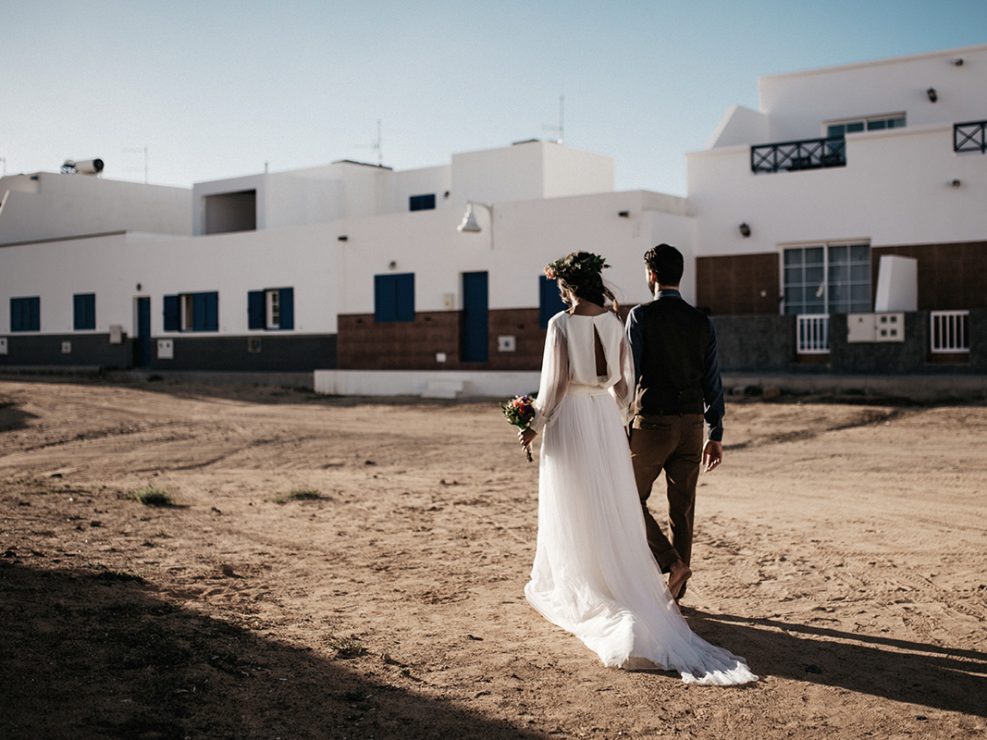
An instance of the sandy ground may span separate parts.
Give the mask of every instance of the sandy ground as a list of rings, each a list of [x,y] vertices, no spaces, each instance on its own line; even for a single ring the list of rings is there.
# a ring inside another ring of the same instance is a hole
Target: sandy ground
[[[748,688],[689,687],[670,674],[605,670],[578,641],[542,620],[522,599],[536,534],[536,465],[526,464],[495,404],[373,403],[320,397],[294,390],[206,388],[160,382],[128,385],[2,381],[0,387],[0,730],[1,737],[335,737],[969,737],[987,733],[987,408],[853,405],[791,400],[729,403],[726,463],[699,481],[697,562],[684,611],[695,631],[745,657],[763,680]],[[131,494],[149,485],[171,494],[175,507],[142,506]],[[300,489],[319,492],[316,500],[291,499]]]

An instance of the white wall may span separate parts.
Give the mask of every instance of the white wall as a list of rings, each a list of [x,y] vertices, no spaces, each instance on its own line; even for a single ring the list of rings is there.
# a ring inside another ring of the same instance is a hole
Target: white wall
[[[446,310],[445,295],[454,295],[453,308],[461,308],[461,273],[473,271],[489,271],[490,309],[537,307],[539,303],[538,280],[546,264],[572,251],[589,250],[605,255],[613,267],[603,274],[621,301],[634,303],[649,299],[641,261],[645,251],[659,241],[670,241],[690,251],[693,226],[680,198],[653,198],[640,191],[495,204],[494,244],[491,249],[489,222],[485,211],[478,217],[484,230],[476,235],[456,231],[462,213],[452,209],[388,215],[367,219],[349,219],[339,225],[350,240],[339,247],[339,313],[371,313],[374,309],[374,274],[415,272],[416,310],[423,311]],[[673,212],[656,210],[656,206],[670,204]],[[630,211],[628,219],[617,215],[624,210]]]
[[[449,199],[444,197],[445,192],[451,191],[451,167],[447,165],[394,172],[389,183],[389,192],[386,211],[396,213],[409,211],[409,199],[412,196],[432,193],[436,194],[436,208],[442,208],[448,205]]]
[[[775,251],[783,244],[829,240],[868,239],[873,246],[972,241],[983,240],[987,231],[987,157],[978,153],[956,155],[952,150],[952,127],[947,124],[849,135],[847,139],[847,166],[817,170],[753,175],[750,169],[749,147],[741,146],[688,154],[689,203],[696,217],[696,246],[702,256]],[[742,238],[737,226],[744,221],[753,229],[750,238]],[[949,183],[958,178],[963,184],[957,189]]]
[[[18,175],[0,179],[0,244],[129,230],[181,235],[192,233],[192,205],[191,190],[110,180],[90,176],[39,173],[35,175]]]
[[[152,334],[166,337],[163,327],[163,294],[219,290],[219,334],[264,333],[247,329],[247,291],[283,287],[294,287],[295,333],[336,333],[336,284],[335,263],[337,244],[334,231],[328,226],[304,226],[264,232],[245,232],[198,237],[171,237],[138,233],[65,242],[53,242],[0,249],[0,334],[8,333],[10,297],[41,296],[41,334],[73,332],[72,296],[76,293],[96,293],[96,332],[106,333],[116,323],[132,334],[135,329],[134,296],[151,296]],[[216,336],[212,331],[201,335]]]
[[[771,140],[778,141],[818,137],[824,134],[821,124],[824,120],[905,112],[908,127],[983,119],[987,114],[987,46],[977,46],[909,57],[760,78],[759,84],[760,109],[771,117]],[[939,102],[931,103],[926,93],[928,88],[936,88]],[[951,61],[959,57],[965,61],[962,66],[954,66]]]

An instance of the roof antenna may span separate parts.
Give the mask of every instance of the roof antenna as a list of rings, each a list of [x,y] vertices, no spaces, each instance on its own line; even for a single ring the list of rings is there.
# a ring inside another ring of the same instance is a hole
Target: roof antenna
[[[377,154],[377,167],[383,167],[382,146],[382,130],[381,119],[377,119],[377,133],[375,141],[369,146],[360,146],[359,149],[373,149]]]
[[[565,97],[563,95],[559,97],[559,120],[557,126],[543,126],[544,130],[554,133],[556,136],[555,143],[560,144],[564,144],[564,105]]]

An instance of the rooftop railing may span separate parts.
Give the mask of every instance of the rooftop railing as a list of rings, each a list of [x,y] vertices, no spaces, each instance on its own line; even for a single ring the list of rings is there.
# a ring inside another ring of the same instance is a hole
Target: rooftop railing
[[[953,146],[954,152],[974,152],[987,153],[987,120],[960,123],[955,123],[953,129]]]
[[[817,139],[811,139],[751,146],[751,169],[754,174],[811,170],[832,167],[846,166],[846,146],[844,137],[828,137]]]

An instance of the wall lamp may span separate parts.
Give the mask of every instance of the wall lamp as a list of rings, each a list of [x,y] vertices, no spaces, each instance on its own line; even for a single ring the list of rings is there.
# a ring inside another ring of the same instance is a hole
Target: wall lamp
[[[631,213],[627,210],[623,210],[618,212],[618,216],[622,218],[629,218],[630,214]]]
[[[926,91],[928,98],[931,103],[936,103],[938,99],[938,94],[935,88],[931,87]]]
[[[468,201],[462,222],[458,225],[457,230],[464,233],[480,233],[482,229],[477,220],[475,215],[474,208],[478,206],[488,210],[490,217],[490,230],[491,234],[490,249],[494,249],[494,205],[471,201]]]
[[[744,238],[748,238],[751,234],[751,228],[746,222],[742,222],[738,228],[740,233]]]
[[[337,235],[337,240],[341,242],[347,242],[348,240],[348,235],[339,235],[338,237]]]
[[[959,179],[953,179],[950,183],[951,187],[955,188],[959,188],[962,184],[961,180]]]
[[[955,66],[960,67],[958,66],[963,66],[964,62],[964,59],[960,57],[953,59],[951,63]]]
[[[397,262],[393,260],[391,260],[388,264],[388,268],[392,270],[396,269],[397,267]]]

